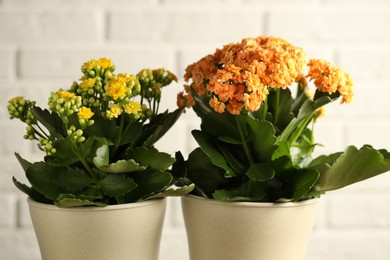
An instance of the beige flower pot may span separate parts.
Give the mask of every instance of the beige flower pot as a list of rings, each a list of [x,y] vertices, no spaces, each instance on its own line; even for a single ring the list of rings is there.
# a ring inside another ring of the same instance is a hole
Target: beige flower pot
[[[118,205],[114,205],[103,207],[59,208],[53,205],[38,203],[30,199],[28,201],[31,216],[43,260],[106,260],[111,259],[120,260],[124,259],[151,260],[157,260],[158,256],[163,223],[166,205],[166,198],[136,203]]]
[[[240,202],[224,202],[192,196],[184,196],[182,200],[182,207],[188,240],[190,260],[298,260],[303,260],[314,222],[318,199],[315,199],[297,203],[262,203]]]

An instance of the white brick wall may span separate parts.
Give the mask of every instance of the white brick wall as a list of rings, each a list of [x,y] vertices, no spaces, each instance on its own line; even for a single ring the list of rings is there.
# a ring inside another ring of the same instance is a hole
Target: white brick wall
[[[12,186],[11,175],[23,179],[22,171],[13,155],[15,150],[31,158],[37,158],[33,145],[20,138],[25,133],[21,124],[8,120],[6,109],[7,100],[16,95],[25,95],[38,100],[38,104],[45,104],[49,92],[68,85],[79,76],[79,68],[82,62],[89,59],[105,56],[113,59],[119,71],[136,72],[145,67],[166,67],[182,77],[185,67],[223,44],[246,37],[264,34],[279,36],[305,48],[312,57],[322,57],[334,62],[350,72],[356,84],[356,98],[351,104],[340,106],[336,104],[329,107],[326,118],[318,123],[317,140],[326,146],[320,148],[318,152],[331,152],[345,148],[349,144],[361,145],[368,142],[377,147],[390,149],[390,105],[389,101],[390,91],[390,0],[383,0],[164,0],[0,0],[0,149],[0,163],[2,170],[0,176],[0,260],[32,260],[40,258],[39,252],[29,217],[25,197]],[[390,251],[390,173],[340,191],[332,192],[323,197],[307,256],[307,260],[386,260]],[[161,249],[161,260],[186,260],[188,253],[179,199],[169,199]],[[186,154],[196,146],[189,133],[200,121],[190,112],[185,115],[164,140],[159,143],[160,148],[172,153],[180,149]],[[175,94],[180,88],[180,83],[170,89],[164,108],[175,107]]]

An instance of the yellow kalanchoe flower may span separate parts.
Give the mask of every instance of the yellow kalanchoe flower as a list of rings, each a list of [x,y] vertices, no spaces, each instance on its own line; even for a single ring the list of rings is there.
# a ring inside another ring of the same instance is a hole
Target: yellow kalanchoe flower
[[[115,101],[119,99],[119,100],[123,100],[128,94],[129,93],[129,89],[126,85],[122,78],[114,78],[107,84],[105,90],[106,90],[106,94],[110,97]]]
[[[118,118],[118,116],[122,114],[123,110],[121,106],[118,104],[111,103],[109,108],[110,109],[106,111],[106,117],[109,119]]]
[[[101,57],[98,61],[97,59],[97,63],[100,67],[101,68],[103,69],[108,68],[112,66],[112,62],[111,60],[104,57],[102,59]]]
[[[61,90],[56,93],[56,94],[59,98],[63,98],[67,100],[74,98],[76,96],[75,93],[73,93],[66,91]]]
[[[124,109],[126,113],[131,114],[138,114],[138,112],[142,111],[141,106],[141,104],[137,102],[131,101],[129,102],[123,106]]]
[[[96,78],[87,78],[89,79],[85,79],[80,83],[80,87],[83,88],[90,88],[94,86],[96,82]]]
[[[79,119],[90,119],[94,114],[91,110],[90,108],[85,107],[81,107],[79,111],[78,110],[78,115]]]

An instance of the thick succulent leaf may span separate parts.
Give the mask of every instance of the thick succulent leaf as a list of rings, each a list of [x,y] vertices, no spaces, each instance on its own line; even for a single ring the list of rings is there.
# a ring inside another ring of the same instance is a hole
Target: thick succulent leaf
[[[218,190],[213,193],[213,198],[217,200],[234,201],[260,201],[265,197],[266,193],[266,189],[264,184],[265,183],[249,180],[237,188],[230,189],[228,190],[226,189],[222,189]]]
[[[189,155],[186,163],[187,171],[187,177],[195,183],[196,187],[194,191],[197,195],[211,197],[211,194],[217,189],[222,189],[221,185],[223,186],[228,184],[229,180],[224,177],[224,173],[225,171],[221,168],[214,165],[209,157],[205,154],[203,150],[199,148],[195,148]]]
[[[229,113],[225,113],[221,114],[215,112],[208,104],[208,96],[201,97],[197,95],[194,91],[192,94],[196,102],[194,107],[193,105],[193,109],[202,121],[201,126],[202,131],[204,131],[214,136],[222,137],[223,136],[230,139],[235,140],[240,140],[239,134],[237,129],[235,120],[234,116]]]
[[[290,90],[287,88],[282,91],[278,89],[271,91],[267,98],[268,102],[268,107],[269,111],[272,111],[273,119],[278,121],[274,123],[275,127],[279,132],[283,131],[290,122],[294,117],[294,114],[290,111],[292,111],[292,107],[293,101]],[[278,109],[275,108],[278,107]]]
[[[60,167],[52,166],[42,162],[37,162],[39,163],[35,163],[27,170],[26,175],[33,188],[44,195],[48,199],[55,201],[58,196],[63,193],[67,193],[68,192],[61,183],[58,179],[59,175],[66,171],[66,167]]]
[[[125,177],[122,175],[117,175],[109,174],[104,177],[99,183],[100,186],[104,194],[105,194],[111,197],[119,197],[124,195],[125,193],[129,192],[137,187],[137,185],[134,181],[133,179]]]
[[[369,145],[365,145],[359,149],[353,146],[349,146],[344,153],[337,158],[330,167],[322,167],[327,171],[322,171],[319,179],[314,187],[314,191],[319,191],[321,192],[338,189],[346,186],[381,174],[390,170],[390,155],[388,151],[384,150],[376,150]],[[317,169],[320,169],[317,164]]]
[[[15,155],[20,164],[25,172],[26,172],[28,168],[30,168],[33,164],[29,162],[20,156],[20,154],[16,153],[15,154]]]
[[[225,170],[225,175],[228,176],[232,177],[236,176],[236,172],[230,167],[229,163],[222,153],[219,151],[215,142],[212,137],[204,132],[198,130],[194,130],[193,129],[192,134],[202,150],[205,152],[213,163],[215,165]]]
[[[93,116],[94,124],[90,126],[87,127],[83,130],[85,135],[88,136],[103,137],[112,142],[116,139],[115,138],[119,135],[119,127],[117,126],[116,125],[114,120],[109,120],[101,116],[96,115],[94,117]]]
[[[143,142],[142,146],[148,147],[152,147],[161,137],[163,137],[176,122],[183,112],[183,108],[180,108],[170,113],[167,112],[159,114],[153,117],[150,121],[150,123],[144,126],[144,130],[141,136],[141,139]]]
[[[253,153],[257,155],[257,162],[265,162],[270,160],[272,154],[276,148],[275,143],[277,139],[275,136],[275,130],[271,123],[266,121],[257,121],[247,116],[240,117],[240,121],[245,121],[247,125],[248,134],[249,140],[248,140],[255,152]]]
[[[21,183],[14,177],[12,178],[13,182],[18,189],[26,194],[32,199],[35,201],[48,204],[52,204],[52,201],[48,199],[42,194],[37,191],[38,190],[33,189],[33,188]]]
[[[101,147],[96,150],[96,155],[93,159],[93,161],[94,165],[98,168],[100,168],[109,164],[109,150],[108,145],[102,145]]]
[[[144,171],[137,173],[133,175],[134,180],[137,184],[137,187],[133,190],[125,195],[125,202],[131,202],[140,201],[145,199],[157,193],[161,192],[171,185],[173,178],[171,174],[167,172],[163,172],[158,170],[148,169]]]
[[[143,166],[136,162],[132,159],[128,160],[118,160],[117,162],[106,165],[99,167],[99,169],[105,172],[112,173],[127,173],[137,171],[142,171],[146,169],[148,167],[144,166]]]
[[[66,129],[64,124],[63,122],[56,112],[49,112],[47,109],[43,110],[40,108],[35,106],[30,109],[39,122],[49,131],[50,135],[56,138],[66,137],[67,135]]]
[[[338,97],[334,97],[328,94],[326,96],[325,94],[314,100],[307,99],[303,104],[299,112],[297,117],[292,120],[291,121],[278,138],[278,142],[282,141],[286,141],[287,143],[291,144],[297,139],[312,117],[317,109],[337,99]]]
[[[128,150],[126,154],[127,159],[132,159],[138,163],[143,166],[148,166],[154,169],[164,171],[168,169],[175,161],[175,158],[173,158],[168,154],[163,152],[159,152],[157,149],[153,148],[137,147],[138,148]]]
[[[246,173],[246,174],[251,180],[256,181],[267,181],[273,178],[275,174],[275,172],[273,168],[268,164],[257,163],[251,165]]]
[[[147,199],[160,198],[160,197],[175,196],[183,196],[190,193],[195,187],[195,184],[191,183],[193,184],[186,185],[179,187],[172,187],[161,192],[153,195],[149,197],[147,197]]]
[[[130,144],[129,147],[132,147],[134,144],[135,140],[139,137],[142,132],[143,125],[142,122],[130,122],[124,125],[126,125],[126,126],[121,133],[122,134],[116,138],[120,138],[119,143],[119,145],[125,145]]]
[[[294,176],[291,182],[292,193],[292,197],[293,201],[298,201],[302,199],[311,189],[314,185],[318,179],[320,175],[319,171],[315,170],[303,170],[301,171],[297,171]]]
[[[187,170],[184,157],[180,151],[179,151],[175,153],[175,159],[176,159],[172,166],[172,168],[170,171],[170,172],[175,179],[178,179],[183,178],[187,176]]]
[[[101,206],[99,207],[107,206],[107,204],[100,202],[96,202],[92,201],[96,198],[81,195],[79,196],[75,196],[71,194],[61,194],[55,203],[56,206],[61,207],[74,207],[93,206]]]
[[[62,193],[74,192],[79,191],[85,188],[93,182],[92,178],[86,174],[80,171],[75,170],[67,167],[53,166],[43,162],[39,162],[32,165],[27,171],[26,175],[29,181],[36,190],[44,195],[49,199],[54,200]]]

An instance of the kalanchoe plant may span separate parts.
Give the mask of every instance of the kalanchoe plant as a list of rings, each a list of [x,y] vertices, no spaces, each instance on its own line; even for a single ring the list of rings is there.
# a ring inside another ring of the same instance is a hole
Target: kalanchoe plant
[[[352,145],[342,152],[310,158],[316,145],[313,136],[313,126],[324,106],[340,98],[342,103],[349,103],[353,96],[353,84],[349,74],[323,60],[307,60],[304,50],[278,38],[261,36],[257,38],[248,38],[239,43],[225,45],[222,49],[217,49],[214,54],[206,56],[186,69],[185,80],[191,83],[185,87],[185,92],[178,95],[178,107],[192,107],[201,120],[200,130],[193,130],[192,134],[200,147],[191,152],[186,161],[178,152],[174,171],[183,173],[187,183],[195,182],[196,186],[192,193],[200,196],[229,201],[253,201],[266,202],[299,201],[319,196],[327,191],[341,188],[350,184],[364,180],[390,170],[390,153],[385,150],[376,150],[367,144],[358,149]],[[316,89],[314,93],[310,95],[308,81],[313,81]]]
[[[85,62],[81,68],[83,75],[80,82],[74,82],[68,90],[60,89],[56,92],[51,93],[48,104],[49,110],[37,107],[35,102],[19,97],[9,100],[8,109],[11,119],[16,118],[27,124],[25,139],[38,140],[38,146],[46,155],[43,161],[32,163],[15,154],[25,172],[31,187],[21,183],[13,178],[15,185],[34,200],[40,202],[54,204],[61,207],[96,205],[101,206],[134,202],[171,195],[182,195],[191,191],[192,185],[177,188],[176,184],[179,180],[170,174],[170,168],[176,159],[168,154],[157,150],[154,145],[171,127],[181,115],[183,108],[170,112],[158,113],[162,88],[177,80],[175,75],[164,69],[144,69],[136,75],[124,74],[114,74],[115,68],[110,59],[103,58]]]

